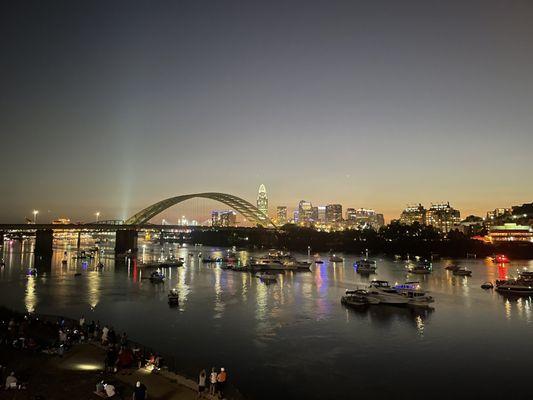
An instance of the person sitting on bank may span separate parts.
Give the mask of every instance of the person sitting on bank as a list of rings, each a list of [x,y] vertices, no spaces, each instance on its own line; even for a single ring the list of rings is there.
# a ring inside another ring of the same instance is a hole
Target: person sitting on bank
[[[13,389],[17,388],[17,379],[14,372],[10,372],[12,373],[6,378],[5,384],[5,388],[6,390]]]
[[[114,397],[116,394],[116,390],[114,385],[110,384],[104,384],[104,390],[108,398]]]
[[[147,390],[146,386],[139,381],[137,381],[135,386],[133,395],[132,399],[135,400],[145,400],[147,397]]]

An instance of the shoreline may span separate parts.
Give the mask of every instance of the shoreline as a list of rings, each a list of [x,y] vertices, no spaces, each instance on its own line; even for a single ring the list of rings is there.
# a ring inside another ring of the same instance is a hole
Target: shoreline
[[[97,383],[103,380],[118,386],[120,394],[117,398],[130,398],[136,381],[140,381],[148,386],[149,399],[159,400],[195,399],[200,398],[211,400],[220,398],[238,400],[244,399],[240,392],[230,384],[225,387],[223,397],[209,394],[209,385],[199,398],[197,380],[178,371],[172,357],[167,358],[155,350],[128,339],[123,348],[139,350],[142,355],[139,368],[135,360],[131,366],[112,371],[105,367],[106,361],[106,346],[100,343],[100,336],[91,338],[89,334],[84,340],[80,340],[80,335],[76,333],[79,328],[79,321],[66,317],[34,313],[23,313],[0,305],[0,348],[3,349],[0,359],[1,391],[5,393],[3,389],[5,378],[12,371],[21,376],[19,380],[25,390],[12,390],[15,398],[38,398],[42,392],[48,394],[45,399],[60,399],[59,391],[64,391],[70,399],[73,393],[64,384],[60,387],[55,383],[74,374],[76,381],[82,382],[81,386],[92,389],[86,396],[80,395],[77,385],[71,388],[76,391],[77,398],[98,398],[94,391]],[[72,341],[65,345],[63,350],[54,336],[59,329],[68,332]],[[163,356],[161,365],[156,369],[142,362],[148,354]],[[48,382],[41,382],[43,364],[46,364],[46,375],[50,375]],[[11,329],[9,320],[16,320],[16,329]],[[26,347],[27,343],[35,343],[30,346]]]

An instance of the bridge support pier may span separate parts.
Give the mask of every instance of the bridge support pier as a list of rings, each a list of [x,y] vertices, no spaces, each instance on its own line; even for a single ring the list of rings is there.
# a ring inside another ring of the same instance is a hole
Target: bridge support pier
[[[4,238],[4,232],[0,232],[0,248],[3,248]]]
[[[51,258],[53,251],[53,232],[50,228],[46,230],[36,230],[35,250],[34,252],[36,256],[49,257]]]
[[[133,253],[137,252],[138,247],[137,243],[138,239],[138,232],[135,230],[116,230],[115,253],[120,254],[130,251]]]

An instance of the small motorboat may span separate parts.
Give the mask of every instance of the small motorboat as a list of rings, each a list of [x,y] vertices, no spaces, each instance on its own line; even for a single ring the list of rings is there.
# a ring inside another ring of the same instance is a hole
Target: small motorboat
[[[155,271],[151,273],[150,278],[149,278],[152,283],[163,283],[165,278],[165,277],[162,273],[158,271]]]
[[[372,304],[379,304],[379,300],[373,297],[369,297],[369,293],[365,290],[360,289],[356,290],[347,290],[344,296],[341,297],[341,304],[350,307],[356,308],[360,308],[368,306]]]
[[[498,255],[493,255],[491,258],[493,262],[495,262],[499,264],[505,263],[509,263],[510,261],[508,257],[506,255],[502,254],[496,254]]]
[[[455,270],[454,269],[453,274],[455,276],[470,276],[472,275],[472,271],[465,268],[459,268]]]
[[[275,283],[277,280],[276,275],[267,273],[265,272],[261,272],[256,274],[256,275],[260,280],[260,281],[266,284]]]
[[[460,268],[459,267],[457,264],[450,264],[445,267],[445,269],[450,271],[454,271]]]
[[[371,274],[375,273],[377,268],[376,263],[376,261],[372,260],[364,259],[360,259],[362,260],[357,260],[353,265],[356,270],[357,273],[366,274]]]
[[[486,282],[481,285],[482,290],[483,289],[493,289],[494,287],[494,285],[490,282]]]
[[[175,288],[174,288],[169,292],[168,297],[168,304],[172,306],[174,305],[178,305],[179,303],[179,293],[177,289]]]
[[[169,267],[180,267],[184,265],[184,263],[182,260],[176,259],[170,259],[170,258],[166,260],[159,263],[160,265],[160,267],[168,268]]]
[[[104,268],[104,264],[102,262],[98,262],[96,266],[95,265],[95,270],[97,270],[98,271],[103,269]]]
[[[333,254],[329,257],[329,261],[332,262],[343,262],[344,260],[343,258],[334,254]]]
[[[495,290],[502,294],[521,295],[528,296],[533,295],[533,288],[532,283],[523,280],[519,278],[515,279],[503,280],[496,280],[496,286]]]
[[[36,268],[30,268],[28,271],[28,276],[37,276],[38,273]]]

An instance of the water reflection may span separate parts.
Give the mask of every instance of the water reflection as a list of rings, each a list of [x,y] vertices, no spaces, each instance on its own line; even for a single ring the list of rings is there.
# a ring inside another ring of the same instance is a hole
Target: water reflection
[[[28,275],[27,280],[25,294],[25,303],[26,311],[30,313],[34,313],[37,302],[36,283],[36,277],[32,275]]]

